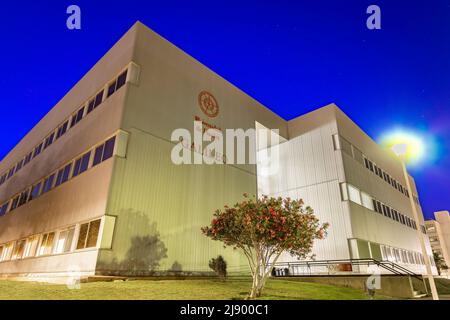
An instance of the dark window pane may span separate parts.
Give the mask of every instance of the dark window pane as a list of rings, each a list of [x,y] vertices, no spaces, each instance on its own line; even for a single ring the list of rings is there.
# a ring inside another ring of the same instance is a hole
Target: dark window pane
[[[69,178],[70,172],[72,165],[73,164],[68,164],[64,169],[63,178],[62,176],[62,180],[61,184],[62,183],[66,182]]]
[[[17,208],[18,203],[19,199],[19,196],[13,199],[10,211],[11,211]]]
[[[92,153],[88,152],[90,153],[85,154],[82,159],[80,170],[80,174],[81,173],[85,172],[88,168],[90,158],[90,154]]]
[[[4,216],[7,212],[8,204],[10,203],[7,203],[3,204],[0,208],[0,216]]]
[[[53,184],[54,176],[55,176],[54,174],[45,179],[43,187],[42,194],[43,194],[51,190]]]
[[[102,161],[104,161],[112,157],[114,150],[115,141],[115,137],[114,137],[110,139],[105,143],[105,146]]]
[[[127,70],[124,72],[118,77],[117,82],[116,90],[120,89],[126,82],[127,74]]]
[[[80,109],[77,114],[77,123],[81,121],[83,117],[84,111],[84,107]]]
[[[93,166],[95,166],[101,162],[102,161],[102,157],[104,145],[102,143],[102,145],[96,148],[94,157]]]
[[[59,170],[57,175],[55,187],[60,185],[62,182],[62,178],[64,173],[64,169],[60,169],[62,170]]]
[[[88,114],[94,110],[95,99],[92,99],[89,103],[87,112]]]
[[[92,222],[89,224],[89,230],[86,244],[86,248],[89,248],[94,247],[97,245],[97,241],[100,227],[100,224],[101,220],[97,220]]]
[[[95,99],[95,103],[94,108],[95,108],[101,104],[103,99],[103,91],[104,93],[103,89],[100,93],[98,93]]]
[[[33,187],[32,191],[31,192],[29,201],[30,200],[36,199],[39,196],[41,188],[42,183],[41,182],[39,183]]]
[[[116,88],[116,82],[115,82],[111,84],[110,84],[108,88],[108,92],[107,96],[109,97],[115,92]]]
[[[82,224],[80,227],[79,235],[77,245],[77,249],[84,249],[85,247],[87,234],[88,232],[89,225],[87,222],[86,224]]]
[[[78,175],[80,171],[81,162],[81,158],[77,160],[76,161],[74,167],[73,177],[79,176]]]

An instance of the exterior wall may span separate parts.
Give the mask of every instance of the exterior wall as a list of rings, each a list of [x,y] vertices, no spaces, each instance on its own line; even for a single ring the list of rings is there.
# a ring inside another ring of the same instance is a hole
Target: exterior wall
[[[0,218],[0,245],[32,236],[55,231],[104,216],[106,207],[113,165],[113,158],[89,170],[81,175],[31,201]],[[16,194],[31,186],[116,132],[120,126],[128,83],[123,88],[107,99],[80,122],[45,150],[0,187],[0,200],[2,204]],[[0,163],[0,174],[23,158],[37,145],[99,91],[118,75],[131,60],[131,47],[133,43],[132,34],[126,34],[124,39],[112,48],[66,95],[22,140]],[[74,268],[84,274],[94,274],[98,252],[97,248],[78,250],[74,253],[29,258],[18,260],[0,262],[0,275],[16,275],[61,274]],[[72,240],[76,244],[76,238]]]
[[[435,215],[436,220],[430,220],[426,221],[427,232],[430,242],[432,249],[440,255],[444,260],[446,265],[450,267],[450,250],[449,252],[450,244],[450,217],[448,211],[443,211],[439,212],[436,212]],[[443,273],[449,273],[444,271],[442,269]]]
[[[171,152],[175,144],[171,140],[172,131],[183,127],[193,134],[194,119],[197,117],[221,130],[237,128],[247,129],[255,127],[255,121],[279,130],[282,135],[287,136],[287,126],[284,120],[141,24],[137,24],[132,28],[137,38],[132,60],[140,67],[139,85],[130,86],[121,128],[130,134],[126,158],[116,163],[106,214],[117,217],[112,250],[101,250],[98,263],[98,274],[126,273],[143,274],[152,273],[141,266],[151,264],[155,272],[175,271],[188,273],[209,272],[208,261],[219,254],[224,255],[230,272],[239,272],[247,270],[246,262],[240,254],[231,250],[224,250],[222,244],[210,240],[202,234],[200,228],[209,224],[215,210],[243,199],[243,193],[257,194],[256,165],[174,165],[171,160]],[[214,119],[205,115],[199,107],[198,98],[201,91],[207,91],[213,94],[219,105],[219,114]],[[149,254],[149,250],[144,250],[146,240],[153,239],[159,234],[159,254]],[[134,253],[143,251],[140,259],[131,261]]]
[[[334,151],[332,136],[337,133],[337,126],[333,114],[333,106],[320,109],[303,117],[298,118],[289,124],[289,132],[290,140],[279,145],[280,158],[279,171],[268,177],[259,176],[259,195],[290,197],[294,199],[303,199],[305,205],[313,208],[316,215],[322,223],[328,222],[330,226],[327,239],[315,243],[313,252],[318,260],[333,259],[343,259],[350,258],[347,239],[351,237],[351,227],[348,203],[342,203],[339,183],[344,180],[344,174],[341,153]],[[290,261],[294,259],[288,255],[280,257],[280,262]]]

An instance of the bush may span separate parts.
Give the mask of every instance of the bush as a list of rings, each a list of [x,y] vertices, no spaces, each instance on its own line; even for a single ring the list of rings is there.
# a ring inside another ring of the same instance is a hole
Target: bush
[[[214,258],[209,261],[209,266],[218,276],[221,280],[225,280],[225,279],[227,275],[227,264],[223,257],[220,255],[216,258]]]

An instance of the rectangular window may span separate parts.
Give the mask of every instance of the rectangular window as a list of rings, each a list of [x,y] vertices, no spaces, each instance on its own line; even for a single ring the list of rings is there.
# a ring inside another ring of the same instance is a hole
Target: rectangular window
[[[361,197],[359,189],[358,189],[353,186],[349,184],[348,185],[349,197],[350,201],[354,202],[358,204],[362,204],[361,199]]]
[[[36,252],[38,244],[39,236],[34,236],[27,239],[26,242],[23,258],[25,258],[34,257],[36,254]]]
[[[362,204],[365,207],[371,210],[374,210],[373,201],[373,200],[367,193],[363,192],[361,192]]]
[[[369,167],[370,171],[374,172],[374,169],[373,164],[370,160],[369,163]]]
[[[4,204],[0,207],[0,217],[5,215],[7,212],[9,202],[8,202]]]
[[[113,155],[115,143],[115,137],[113,137],[106,141],[103,155],[102,160],[103,161],[104,161],[112,157]]]
[[[88,248],[96,247],[97,243],[101,219],[93,221],[83,224],[80,227],[79,235],[77,245],[77,250]]]
[[[45,234],[44,234],[41,239],[41,240],[37,254],[39,256],[48,255],[52,253],[54,243],[55,233],[53,232]]]
[[[42,194],[43,194],[51,190],[53,186],[53,182],[55,177],[55,174],[53,174],[51,175],[45,179],[43,187]]]
[[[68,125],[68,121],[66,121],[63,125],[58,128],[56,139],[58,139],[67,132]]]
[[[0,257],[0,261],[8,261],[11,259],[14,243],[11,242],[3,246],[3,249]]]
[[[71,123],[71,128],[73,127],[81,121],[83,117],[84,113],[84,111],[85,107],[82,107],[77,113],[73,115]]]
[[[27,191],[22,192],[19,199],[18,206],[19,207],[23,205],[28,202],[29,194],[30,190],[25,190]]]
[[[20,171],[23,166],[24,160],[23,158],[17,165],[16,168],[15,172],[18,173],[16,172]]]
[[[33,158],[34,158],[40,154],[42,150],[43,143],[40,144],[36,147],[34,151]]]
[[[55,187],[56,187],[64,183],[69,179],[71,167],[72,167],[72,163],[69,164],[64,167],[64,168],[59,170],[57,175]]]
[[[0,185],[1,185],[5,182],[6,178],[6,174],[4,174],[4,175],[0,177]]]
[[[15,171],[15,168],[14,168],[10,169],[10,170],[8,174],[7,179],[10,179],[13,175]]]
[[[30,152],[26,157],[24,161],[24,166],[28,164],[31,160],[32,156],[32,152]]]
[[[127,70],[126,70],[118,77],[117,82],[116,91],[120,89],[123,85],[125,85],[127,77]]]
[[[58,237],[58,240],[56,246],[55,253],[59,254],[62,253],[66,253],[71,251],[71,248],[75,229],[74,227],[67,230],[61,231]]]
[[[12,257],[11,259],[14,260],[22,259],[25,250],[25,246],[26,240],[20,240],[16,242],[13,250]]]
[[[80,158],[76,160],[74,167],[73,177],[75,177],[84,172],[88,169],[89,162],[90,158],[90,152],[88,152]]]
[[[94,109],[95,108],[96,108],[102,103],[103,99],[103,96],[104,92],[102,89],[102,91],[98,93],[95,99]]]
[[[40,182],[34,186],[33,187],[31,192],[30,195],[29,201],[30,201],[39,197],[42,184],[42,182]]]
[[[116,81],[114,81],[114,82],[110,84],[108,88],[107,97],[110,97],[116,90]]]
[[[44,145],[44,149],[48,148],[53,142],[54,138],[54,133],[53,133],[48,137],[46,139]]]
[[[104,147],[104,144],[103,144],[99,146],[95,149],[94,159],[93,162],[93,166],[95,166],[101,162],[102,160],[103,151]]]
[[[18,196],[12,200],[12,202],[11,206],[10,211],[15,210],[17,208],[20,196]]]
[[[92,99],[89,103],[88,106],[87,114],[88,112],[88,114],[94,110],[95,100],[96,99]]]

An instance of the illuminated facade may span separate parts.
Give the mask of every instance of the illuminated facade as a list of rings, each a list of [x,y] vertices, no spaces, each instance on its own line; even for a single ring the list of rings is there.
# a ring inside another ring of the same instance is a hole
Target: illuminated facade
[[[434,213],[435,217],[435,220],[429,220],[425,221],[425,224],[427,232],[433,252],[437,253],[444,261],[444,262],[447,267],[450,266],[450,216],[448,211],[440,211]],[[448,275],[448,269],[446,270],[441,270]]]
[[[407,195],[400,164],[393,156],[386,153],[333,104],[291,121],[284,120],[207,68],[138,22],[124,36],[67,94],[0,163],[0,274],[6,277],[33,277],[64,276],[76,270],[84,276],[95,275],[199,274],[210,271],[207,261],[221,253],[227,261],[230,273],[247,272],[245,257],[201,235],[200,228],[208,224],[215,209],[242,199],[242,193],[262,193],[303,198],[313,208],[320,219],[331,224],[328,237],[314,248],[318,259],[341,259],[370,257],[395,261],[417,271],[423,270],[420,248],[415,228],[424,229],[412,221],[408,197],[413,195],[420,210],[417,194]],[[258,166],[253,164],[231,165],[175,165],[169,156],[175,144],[171,139],[172,132],[179,128],[191,129],[194,120],[202,120],[208,128],[254,128],[258,125],[272,129],[278,129],[283,141],[280,145],[280,172],[264,180],[258,179]]]

